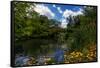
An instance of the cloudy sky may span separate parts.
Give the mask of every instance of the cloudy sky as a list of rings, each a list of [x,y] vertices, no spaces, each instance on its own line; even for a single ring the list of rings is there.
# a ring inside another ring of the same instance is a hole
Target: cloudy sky
[[[68,23],[66,19],[69,15],[76,16],[82,14],[82,8],[84,7],[80,6],[68,5],[52,4],[35,4],[35,6],[34,10],[40,14],[40,15],[44,15],[48,17],[50,19],[55,19],[61,22],[61,27],[64,28],[66,27],[67,23]]]

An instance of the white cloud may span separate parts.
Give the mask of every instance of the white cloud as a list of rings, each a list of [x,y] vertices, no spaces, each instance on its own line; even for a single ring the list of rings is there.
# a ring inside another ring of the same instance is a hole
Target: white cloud
[[[62,14],[63,12],[60,7],[57,7],[57,10],[60,11],[58,12]]]
[[[59,13],[61,13],[62,15],[63,12],[60,7],[58,7],[54,4],[53,3],[53,7],[57,9]]]
[[[66,9],[63,13],[63,17],[66,18],[71,15],[73,16],[82,15],[83,14],[82,11],[84,10],[80,9],[79,11],[74,11]]]
[[[62,18],[61,21],[61,26],[62,28],[66,28],[68,23],[67,24],[67,20],[64,18]]]
[[[56,6],[57,5],[53,4],[53,7],[56,8]]]
[[[35,11],[39,13],[41,14],[39,15],[44,15],[48,17],[50,19],[54,18],[55,14],[46,6],[42,4],[36,4],[34,8]]]
[[[84,14],[81,12],[84,10],[80,9],[80,10],[76,12],[71,10],[66,9],[63,13],[62,16],[61,22],[61,26],[62,28],[66,28],[68,23],[66,18],[70,16],[70,15],[75,16]]]

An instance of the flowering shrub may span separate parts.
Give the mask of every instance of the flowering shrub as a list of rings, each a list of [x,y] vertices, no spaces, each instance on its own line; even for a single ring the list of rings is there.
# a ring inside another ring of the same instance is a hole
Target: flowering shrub
[[[96,61],[96,45],[90,45],[92,46],[88,46],[87,49],[87,53],[84,52],[86,51],[80,52],[82,51],[74,51],[68,54],[65,53],[64,57],[65,59],[64,63],[74,63],[83,62]]]

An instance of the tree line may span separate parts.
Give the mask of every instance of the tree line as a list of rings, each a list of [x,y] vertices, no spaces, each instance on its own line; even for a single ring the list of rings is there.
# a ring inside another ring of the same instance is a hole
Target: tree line
[[[34,3],[14,2],[14,16],[15,32],[15,41],[21,41],[34,38],[43,39],[41,38],[47,39],[51,39],[55,40],[59,42],[67,42],[67,43],[69,46],[72,52],[74,50],[78,50],[82,51],[83,49],[83,47],[87,47],[88,44],[95,43],[96,45],[96,23],[97,25],[96,18],[97,8],[95,7],[89,6],[85,6],[83,9],[83,15],[73,16],[70,15],[68,18],[66,18],[68,22],[67,28],[61,28],[60,26],[61,24],[62,23],[54,19],[47,19],[49,18],[43,15],[40,15],[40,14],[33,10],[27,10],[32,8],[29,7],[33,6],[35,7]]]

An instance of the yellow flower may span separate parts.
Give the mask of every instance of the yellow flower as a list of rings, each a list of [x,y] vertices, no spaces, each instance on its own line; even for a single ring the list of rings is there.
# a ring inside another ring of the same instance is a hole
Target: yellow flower
[[[71,55],[75,55],[75,54],[74,50],[71,54]]]
[[[66,64],[70,62],[68,61],[63,62]]]
[[[67,55],[64,55],[64,57],[67,57]]]
[[[81,52],[76,52],[77,55],[81,54],[79,53]]]
[[[81,54],[80,52],[80,56],[83,56],[82,52]]]
[[[75,57],[79,57],[79,55],[75,55]]]
[[[74,58],[72,55],[70,58]]]
[[[93,56],[95,54],[90,54],[90,56]]]
[[[93,58],[92,57],[88,57],[89,60],[93,60]]]

